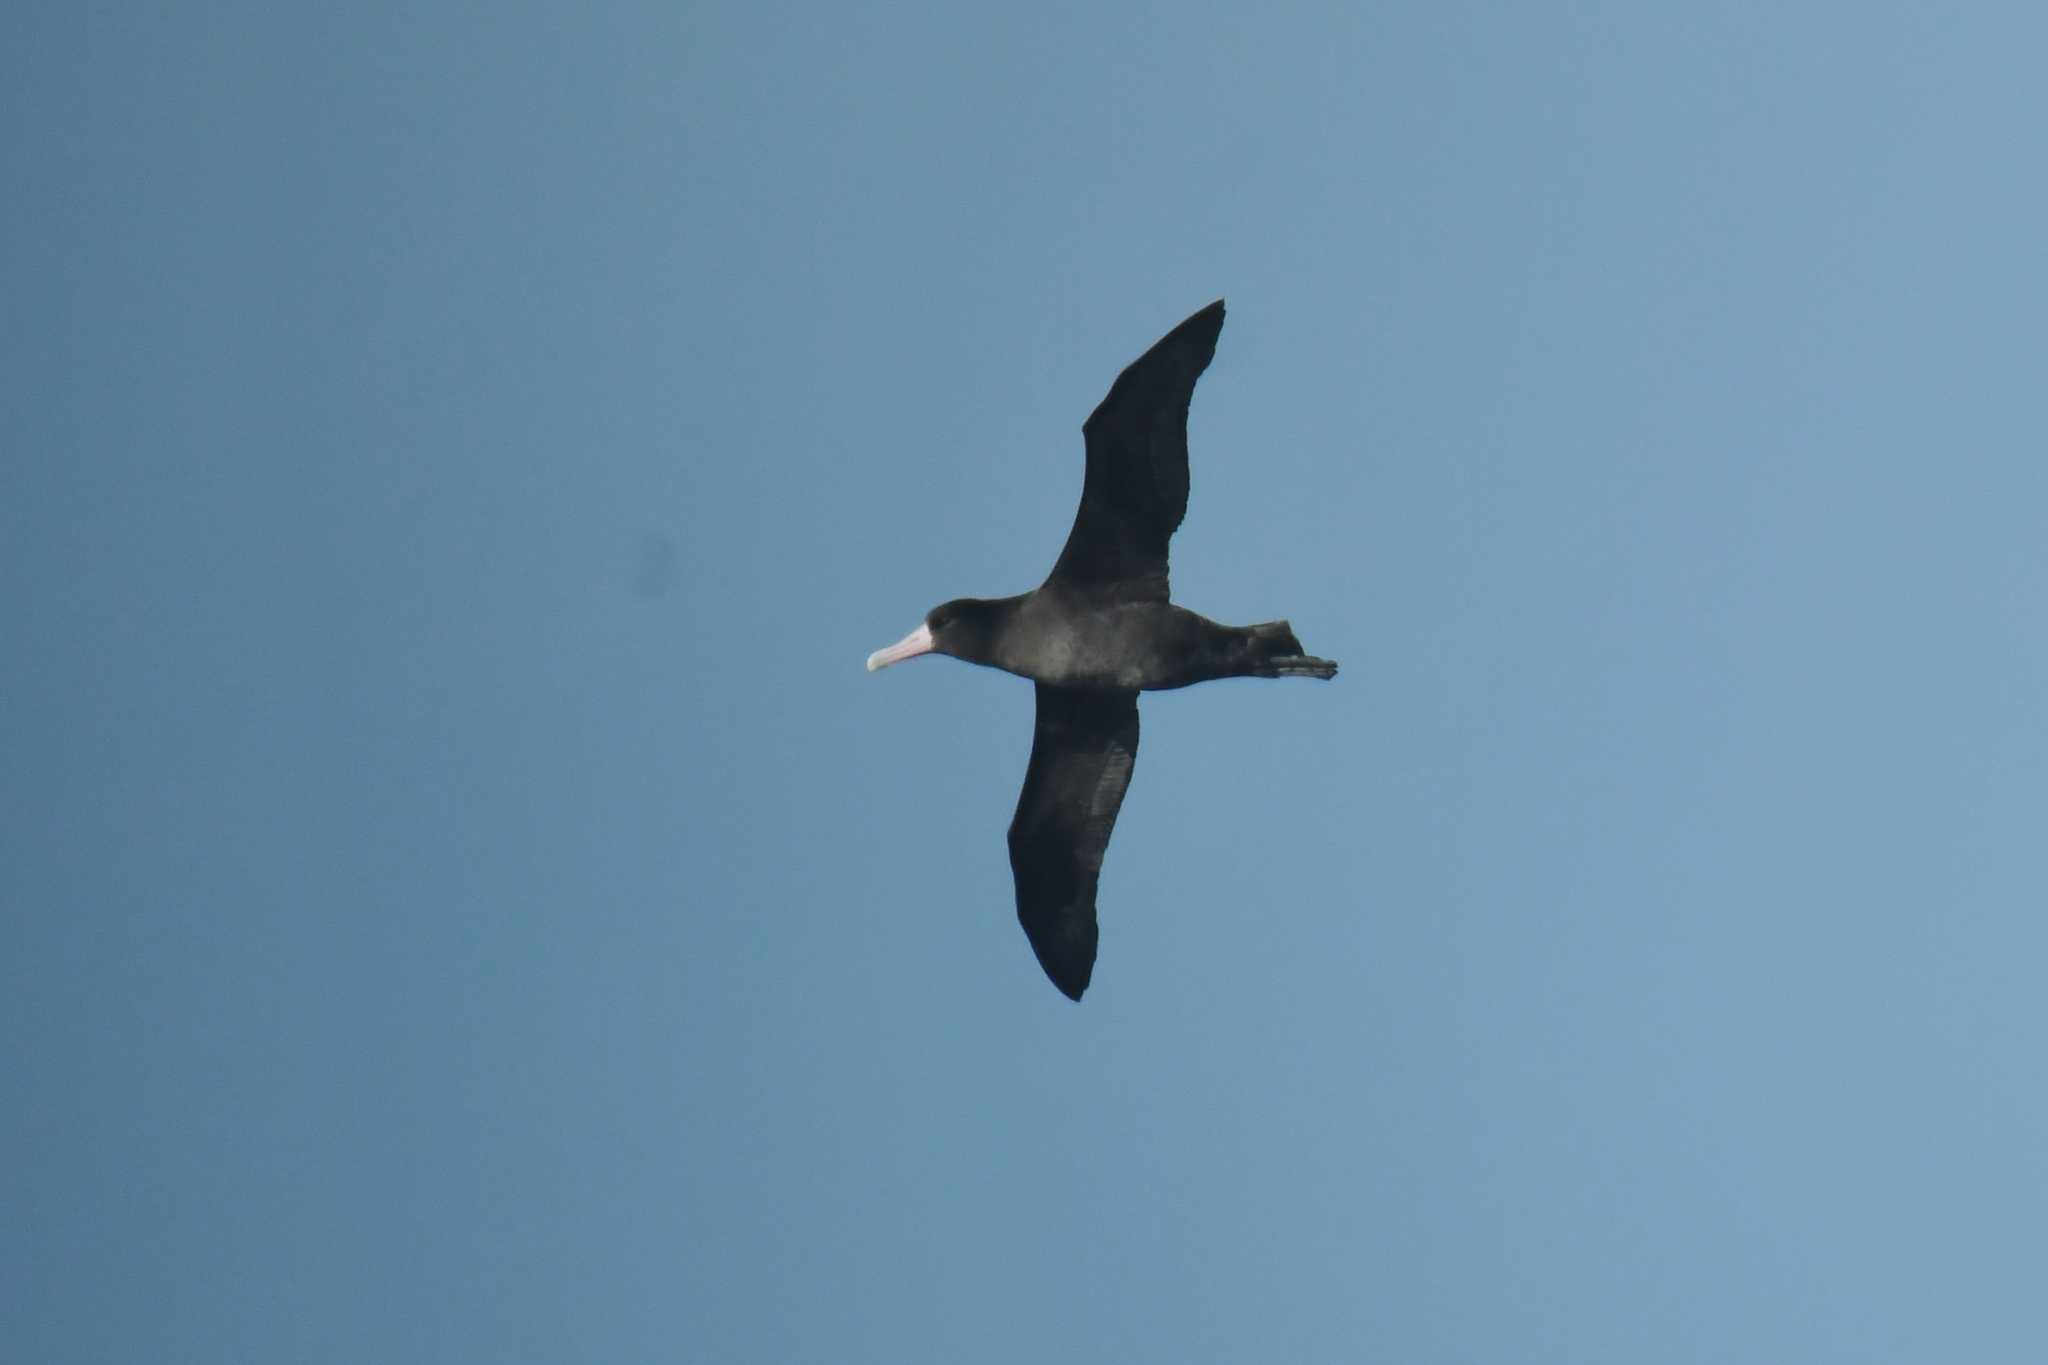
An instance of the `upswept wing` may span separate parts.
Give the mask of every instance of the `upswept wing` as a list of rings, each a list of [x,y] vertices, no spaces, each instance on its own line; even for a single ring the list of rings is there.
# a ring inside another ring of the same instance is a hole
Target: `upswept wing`
[[[1165,601],[1168,597],[1168,542],[1185,515],[1189,486],[1186,420],[1195,384],[1212,359],[1226,310],[1220,299],[1181,323],[1121,373],[1109,392],[1085,424],[1086,472],[1080,504],[1067,542],[1046,583],[1086,591],[1116,587],[1122,596]]]

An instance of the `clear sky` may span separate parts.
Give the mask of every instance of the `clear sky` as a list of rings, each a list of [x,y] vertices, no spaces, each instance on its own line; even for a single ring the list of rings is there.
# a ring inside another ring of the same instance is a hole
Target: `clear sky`
[[[858,1361],[2025,1362],[2048,1360],[2048,1003],[2048,380],[2048,20],[2039,4],[681,4],[13,6],[0,26],[0,901],[0,1358],[40,1362]],[[1122,364],[1215,296],[1231,314],[1192,410],[1193,498],[1174,551],[1177,599],[1226,622],[1288,617],[1337,682],[1228,682],[1145,699],[1143,752],[1103,878],[1101,964],[1080,1007],[1045,982],[1015,922],[1004,838],[1032,734],[1029,685],[941,658],[867,676],[861,661],[947,597],[1024,591],[1050,567],[1079,495],[1082,421]]]

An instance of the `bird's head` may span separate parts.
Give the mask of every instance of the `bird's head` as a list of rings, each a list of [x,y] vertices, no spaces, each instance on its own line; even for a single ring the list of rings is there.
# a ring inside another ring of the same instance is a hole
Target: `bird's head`
[[[993,600],[962,598],[943,603],[928,612],[923,623],[899,642],[868,656],[867,667],[871,672],[903,660],[927,653],[945,654],[973,662],[987,662],[993,657],[995,638],[1007,609],[1013,606],[1016,599]]]

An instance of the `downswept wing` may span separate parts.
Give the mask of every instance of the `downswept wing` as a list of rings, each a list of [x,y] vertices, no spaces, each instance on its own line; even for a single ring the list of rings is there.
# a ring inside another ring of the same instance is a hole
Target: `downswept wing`
[[[1103,858],[1132,774],[1139,737],[1137,692],[1083,692],[1039,683],[1033,749],[1008,841],[1016,888],[1019,919],[1046,974],[1061,991],[1078,1002],[1090,981],[1098,944],[1096,890]]]
[[[1085,591],[1115,588],[1126,598],[1168,600],[1168,542],[1185,515],[1189,489],[1186,419],[1195,384],[1212,359],[1226,310],[1220,299],[1181,323],[1121,373],[1109,392],[1084,425],[1086,471],[1080,504],[1068,539],[1046,583]]]

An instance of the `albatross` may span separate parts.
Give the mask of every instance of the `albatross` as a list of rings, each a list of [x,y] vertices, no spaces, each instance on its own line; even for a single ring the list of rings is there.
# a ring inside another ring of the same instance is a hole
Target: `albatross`
[[[1098,948],[1097,886],[1104,855],[1132,774],[1139,738],[1138,693],[1233,677],[1335,677],[1336,662],[1306,655],[1286,619],[1236,628],[1220,624],[1170,602],[1167,545],[1185,515],[1189,490],[1187,418],[1194,387],[1213,357],[1226,309],[1219,299],[1175,327],[1122,372],[1084,425],[1086,468],[1080,504],[1064,547],[1043,585],[1014,597],[944,601],[901,641],[868,656],[871,672],[919,655],[941,654],[1026,677],[1036,684],[1036,720],[1032,749],[1008,840],[1019,920],[1043,970],[1060,992],[1078,1002],[1090,982]]]

